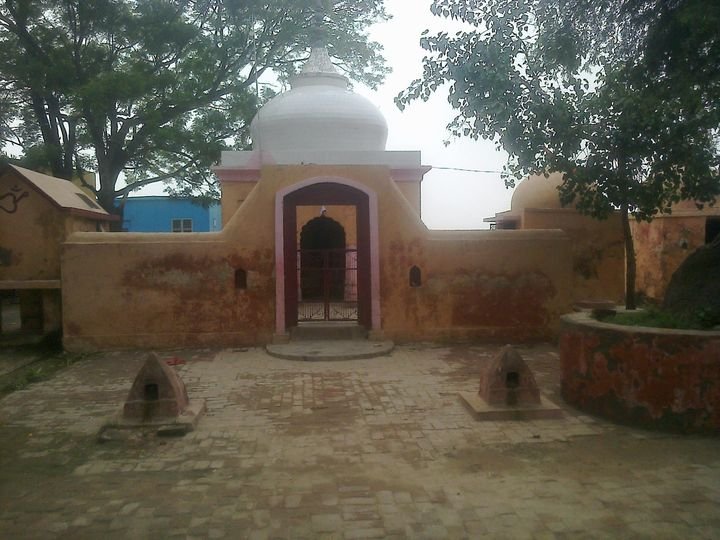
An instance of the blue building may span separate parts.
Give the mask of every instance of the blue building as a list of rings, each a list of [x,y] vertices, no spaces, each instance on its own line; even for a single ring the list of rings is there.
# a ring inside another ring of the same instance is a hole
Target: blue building
[[[138,197],[129,197],[125,200],[123,216],[123,230],[129,232],[206,232],[219,231],[222,226],[219,202],[207,206],[188,198],[173,198],[166,196],[140,196]]]

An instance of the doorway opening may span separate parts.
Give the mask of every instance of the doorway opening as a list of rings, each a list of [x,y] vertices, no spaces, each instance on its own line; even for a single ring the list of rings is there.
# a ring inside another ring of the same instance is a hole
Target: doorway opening
[[[283,246],[285,329],[289,330],[300,323],[314,321],[352,321],[368,329],[372,327],[369,196],[361,190],[341,183],[321,182],[298,189],[285,195],[282,200],[283,216]]]
[[[357,248],[352,244],[348,244],[348,237],[354,238],[355,214],[355,206],[322,207],[320,216],[312,218],[299,228],[298,273],[298,322],[311,321],[358,321],[357,284]],[[338,217],[343,224],[328,216],[328,214]],[[306,208],[298,207],[298,214]],[[297,223],[302,223],[302,217]],[[346,234],[347,227],[350,234]]]

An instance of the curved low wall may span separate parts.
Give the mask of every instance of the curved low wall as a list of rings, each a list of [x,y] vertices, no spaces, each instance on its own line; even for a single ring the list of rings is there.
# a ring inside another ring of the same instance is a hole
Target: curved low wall
[[[621,423],[677,432],[720,434],[720,331],[692,331],[624,326],[599,322],[584,312],[562,316],[561,320],[560,353],[562,372],[561,388],[563,399],[582,410]]]

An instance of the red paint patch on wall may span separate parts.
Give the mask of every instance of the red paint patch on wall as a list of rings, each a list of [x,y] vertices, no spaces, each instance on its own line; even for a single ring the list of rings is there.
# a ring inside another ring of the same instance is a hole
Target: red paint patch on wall
[[[548,299],[555,295],[555,289],[550,280],[542,274],[533,272],[513,275],[465,274],[452,279],[449,291],[453,298],[452,325],[466,326],[512,327],[521,325],[535,327],[545,327],[549,318],[546,306]]]
[[[580,320],[576,315],[563,318],[560,345],[560,355],[562,370],[562,396],[570,403],[581,409],[619,422],[672,431],[712,433],[720,433],[720,337],[712,333],[638,332]]]

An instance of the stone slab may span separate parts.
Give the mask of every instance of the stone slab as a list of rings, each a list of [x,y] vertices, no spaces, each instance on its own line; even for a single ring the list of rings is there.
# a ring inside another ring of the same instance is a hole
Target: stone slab
[[[119,409],[118,413],[109,421],[102,426],[98,434],[98,440],[102,442],[107,441],[127,439],[127,431],[140,430],[154,431],[159,436],[179,436],[194,431],[201,416],[205,413],[206,407],[205,399],[190,401],[188,405],[178,417],[172,418],[155,418],[149,421],[139,421],[123,417],[123,406]]]
[[[362,359],[373,358],[390,354],[394,348],[394,343],[390,341],[344,340],[329,340],[327,341],[307,341],[291,342],[287,344],[270,344],[266,346],[266,350],[269,355],[279,358],[290,360],[313,361],[328,361]]]
[[[557,419],[564,417],[562,409],[551,402],[541,395],[541,404],[536,406],[526,405],[515,407],[489,406],[477,393],[467,392],[460,392],[458,395],[463,403],[477,421],[528,420]]]

